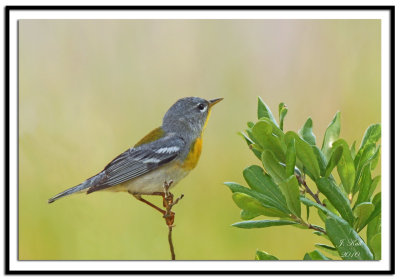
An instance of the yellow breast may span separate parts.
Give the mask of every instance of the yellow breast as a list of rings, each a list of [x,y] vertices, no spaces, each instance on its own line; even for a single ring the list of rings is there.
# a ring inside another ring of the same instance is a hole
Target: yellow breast
[[[194,143],[192,145],[187,157],[182,166],[186,170],[192,170],[197,165],[199,158],[201,154],[202,148],[202,139],[201,137],[197,139],[196,139]]]

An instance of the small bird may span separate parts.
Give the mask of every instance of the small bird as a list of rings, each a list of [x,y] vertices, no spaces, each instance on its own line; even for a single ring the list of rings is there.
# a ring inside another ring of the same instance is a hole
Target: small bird
[[[161,211],[158,207],[143,199],[140,195],[164,195],[164,184],[170,181],[175,185],[189,173],[197,165],[202,149],[202,135],[210,114],[211,108],[223,98],[208,100],[196,97],[186,97],[179,100],[171,106],[164,116],[161,126],[153,130],[132,147],[112,160],[102,171],[78,185],[64,191],[49,199],[47,203],[51,203],[60,198],[78,192],[90,193],[102,190],[118,192],[127,192],[133,195],[138,199]]]

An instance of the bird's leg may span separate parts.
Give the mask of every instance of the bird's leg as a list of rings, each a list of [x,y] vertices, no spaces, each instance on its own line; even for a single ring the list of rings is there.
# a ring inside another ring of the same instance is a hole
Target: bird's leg
[[[164,192],[154,192],[150,195],[158,195],[162,197],[163,199],[163,207],[167,208],[165,207],[167,207],[166,197],[166,193]]]
[[[167,206],[173,202],[173,195],[170,191],[169,193],[169,188],[170,188],[173,182],[172,180],[168,182],[166,181],[165,181],[163,186],[164,192],[154,192],[150,195],[158,195],[162,197],[163,199],[163,207],[167,208]]]
[[[134,197],[140,201],[143,202],[152,207],[163,214],[164,219],[165,218],[166,222],[169,227],[173,226],[174,221],[175,213],[171,210],[174,205],[178,203],[179,200],[183,198],[183,194],[178,198],[175,201],[173,195],[169,190],[173,182],[174,181],[170,181],[168,182],[164,182],[164,192],[154,192],[148,195],[157,195],[162,197],[163,199],[163,207],[167,210],[164,210],[150,202],[142,198],[140,194],[133,194]]]
[[[150,202],[142,198],[141,195],[133,195],[135,198],[142,202],[143,202],[148,205],[155,209],[163,214],[164,217],[166,215],[166,211],[162,209]]]

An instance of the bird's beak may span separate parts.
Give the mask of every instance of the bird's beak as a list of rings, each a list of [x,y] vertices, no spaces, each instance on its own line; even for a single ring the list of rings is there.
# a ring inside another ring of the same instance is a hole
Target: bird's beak
[[[210,108],[219,102],[223,100],[223,98],[219,98],[215,99],[209,100],[209,106]]]

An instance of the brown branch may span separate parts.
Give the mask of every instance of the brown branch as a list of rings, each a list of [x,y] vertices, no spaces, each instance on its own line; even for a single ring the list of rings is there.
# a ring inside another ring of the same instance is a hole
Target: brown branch
[[[304,186],[306,192],[312,196],[317,203],[323,206],[325,205],[319,200],[318,193],[314,194],[311,190],[306,183],[305,179],[303,179],[300,175],[296,175],[296,177],[299,183]]]
[[[326,234],[326,231],[324,229],[314,225],[310,224],[306,222],[301,218],[298,217],[294,215],[291,215],[291,218],[295,221],[304,226],[310,229],[312,229],[320,232]]]
[[[174,181],[164,182],[163,189],[164,187],[164,192],[154,192],[149,195],[157,195],[163,197],[163,206],[166,210],[162,209],[150,202],[142,198],[140,194],[132,194],[136,199],[150,206],[158,211],[162,213],[168,227],[168,240],[170,248],[171,255],[171,259],[175,261],[175,255],[174,248],[172,240],[172,229],[174,226],[174,222],[175,214],[172,210],[172,207],[178,203],[184,196],[183,194],[178,198],[174,200],[174,196],[169,190],[173,182]]]
[[[175,260],[175,255],[174,248],[172,240],[172,226],[169,226],[168,229],[169,229],[168,238],[170,248],[171,256],[171,260]]]
[[[164,217],[167,225],[168,227],[168,240],[170,248],[171,255],[171,259],[175,261],[175,256],[174,247],[172,239],[172,229],[174,226],[174,222],[175,214],[176,213],[172,212],[172,207],[178,203],[184,196],[183,194],[178,198],[174,200],[174,196],[173,195],[169,190],[173,182],[174,181],[169,181],[171,182],[165,182],[164,185],[164,200],[163,205],[166,209]]]
[[[309,228],[323,233],[326,234],[326,231],[321,228],[318,227],[311,224],[308,224],[308,226]]]

